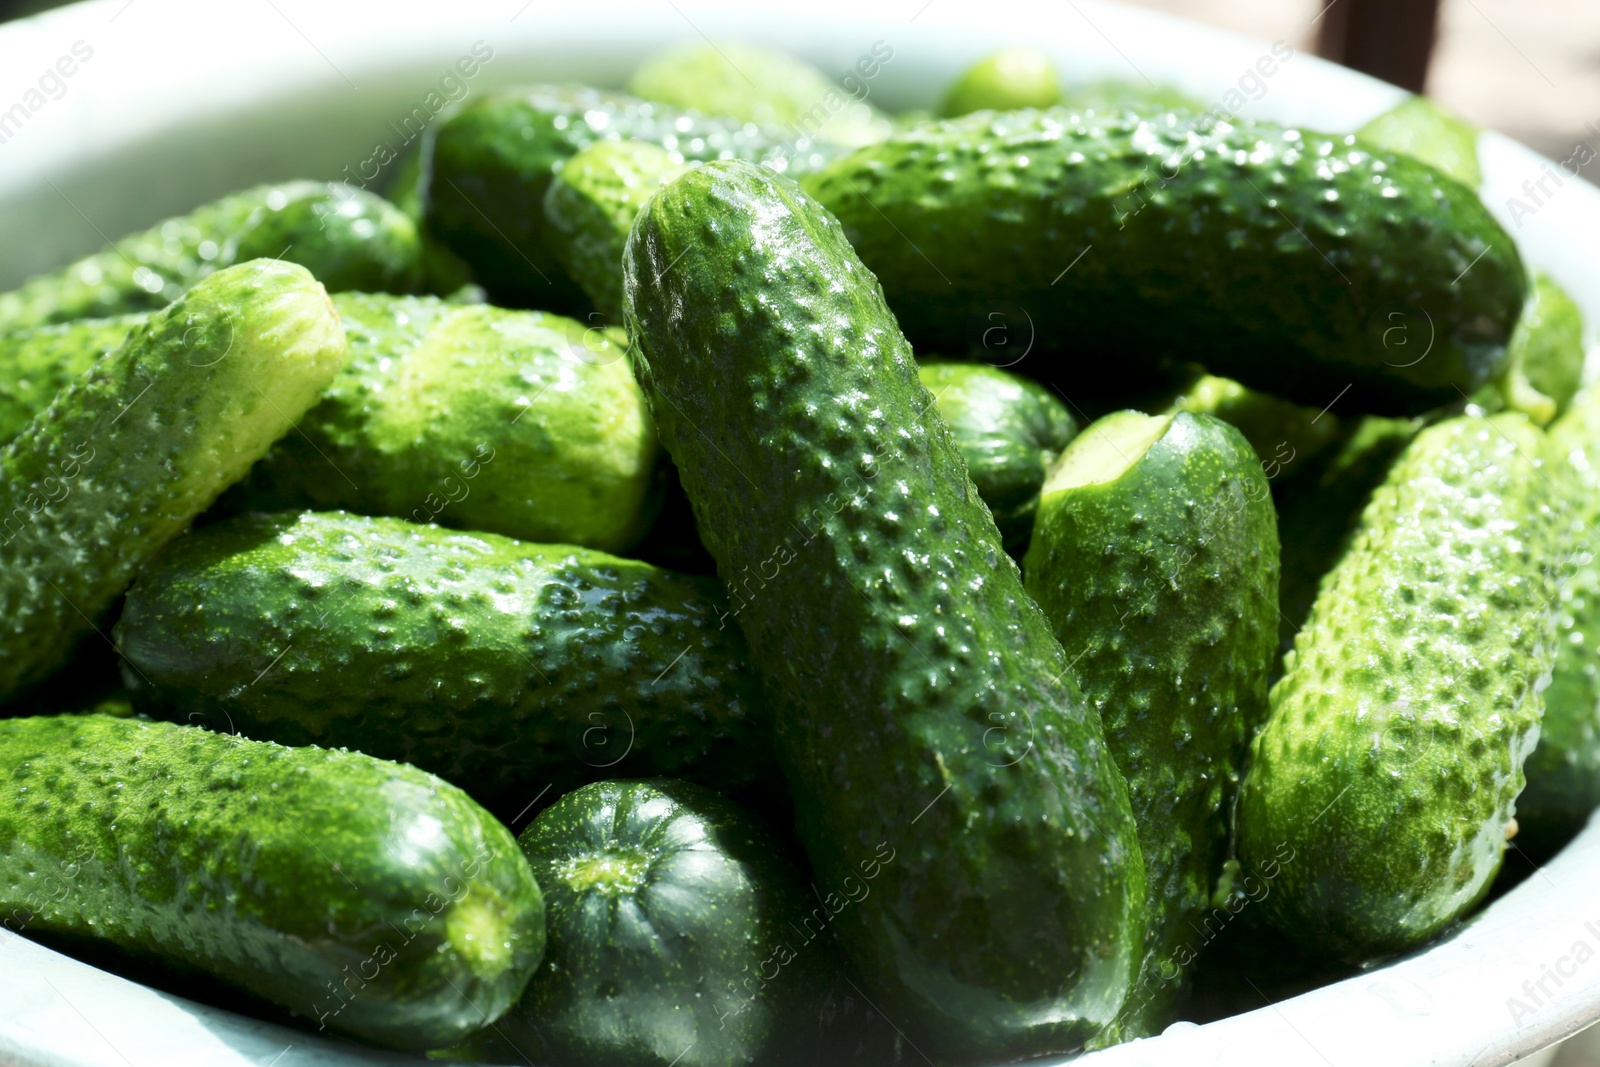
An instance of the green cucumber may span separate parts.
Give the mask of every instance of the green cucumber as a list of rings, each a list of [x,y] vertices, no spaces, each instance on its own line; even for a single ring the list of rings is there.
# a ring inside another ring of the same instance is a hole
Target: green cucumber
[[[622,307],[621,258],[633,220],[654,192],[683,172],[687,165],[676,154],[648,141],[599,141],[571,156],[556,173],[544,200],[548,242],[555,256],[570,277],[583,289],[605,321],[620,324]]]
[[[330,292],[353,289],[408,291],[419,281],[419,239],[414,224],[394,206],[373,194],[339,183],[299,181],[255,187],[229,196],[119,240],[109,248],[54,272],[33,278],[17,290],[0,294],[0,331],[165,307],[203,278],[220,269],[258,258],[276,258],[306,266]]]
[[[1173,1020],[1187,970],[1195,955],[1193,925],[1208,908],[1228,849],[1229,816],[1250,739],[1265,717],[1268,675],[1277,647],[1278,534],[1268,481],[1252,448],[1237,429],[1209,415],[1184,412],[1154,416],[1126,410],[1092,423],[1062,455],[1042,490],[1032,541],[1024,565],[1027,588],[1051,621],[1127,781],[1147,874],[1147,938],[1140,979],[1115,1026],[1095,1040],[1100,1045],[1158,1033]]]
[[[948,90],[940,107],[942,117],[952,118],[983,110],[1012,110],[1024,108],[1047,108],[1060,103],[1062,98],[1061,86],[1054,65],[1047,55],[1032,48],[1008,48],[989,54],[965,69]]]
[[[426,231],[469,265],[478,280],[498,301],[563,311],[583,307],[585,295],[561,268],[551,248],[543,205],[555,171],[578,150],[601,140],[642,140],[657,144],[684,160],[752,157],[780,170],[813,168],[835,153],[806,141],[786,142],[781,134],[734,119],[644,101],[630,95],[575,86],[534,86],[498,90],[477,96],[435,127],[423,173],[426,184],[418,195],[424,206]]]
[[[925,361],[919,363],[919,379],[932,394],[981,497],[989,507],[1009,551],[1025,550],[1032,529],[1039,492],[1049,467],[1078,432],[1078,424],[1062,402],[1048,388],[982,363]]]
[[[509,1064],[530,1054],[565,1067],[732,1067],[773,1062],[786,1052],[818,991],[817,965],[832,962],[828,911],[811,908],[784,842],[732,804],[707,789],[672,779],[597,782],[567,794],[540,814],[518,838],[545,893],[549,938],[547,955],[514,1011],[469,1045],[475,1056]],[[850,882],[849,893],[872,891],[866,871],[882,869],[881,856]]]
[[[81,375],[0,452],[0,627],[0,701],[62,664],[78,638],[90,632],[143,563],[203,511],[306,411],[330,382],[346,352],[346,341],[324,291],[303,267],[259,259],[211,274]]]
[[[1238,428],[1255,452],[1268,479],[1276,489],[1316,466],[1315,461],[1341,440],[1344,430],[1338,417],[1330,411],[1307,408],[1243,386],[1234,380],[1204,374],[1186,387],[1183,393],[1172,401],[1168,411],[1210,415]]]
[[[773,782],[770,734],[742,639],[714,582],[567,545],[532,545],[489,534],[457,533],[394,519],[309,513],[241,516],[182,537],[150,564],[131,590],[114,633],[139,711],[285,743],[352,747],[440,774],[487,802],[517,812],[541,792],[620,773],[690,776],[727,790]]]
[[[64,387],[124,341],[131,330],[145,321],[144,315],[129,315],[16,330],[0,335],[0,448],[24,430]]]
[[[1500,372],[1528,282],[1515,245],[1472,190],[1410,158],[1368,150],[1352,137],[1319,135],[1265,123],[1223,123],[1183,113],[1097,117],[1060,110],[986,113],[905,130],[804,177],[803,183],[839,220],[914,344],[931,351],[959,350],[996,317],[1031,335],[1030,377],[1132,378],[1164,354],[1180,352],[1243,384],[1319,410],[1344,395],[1342,410],[1409,414],[1461,399]],[[1424,335],[1432,339],[1426,358],[1414,357]]]
[[[542,955],[545,934],[540,888],[509,832],[456,788],[418,770],[353,752],[288,748],[181,726],[91,714],[0,720],[0,906],[9,927],[106,944],[177,973],[201,972],[336,1032],[387,1046],[423,1050],[457,1041],[512,1007]]]
[[[1144,877],[1124,783],[1046,619],[1026,592],[882,294],[829,213],[787,179],[747,162],[717,162],[695,168],[659,192],[636,221],[625,258],[628,327],[658,430],[676,465],[770,698],[798,827],[821,887],[837,886],[886,843],[895,853],[871,895],[839,917],[841,942],[868,982],[864,989],[927,1055],[1001,1060],[1075,1049],[1114,1017],[1134,976],[1142,937]]]
[[[342,294],[333,299],[349,337],[350,356],[322,400],[293,433],[280,441],[225,503],[231,510],[342,509],[496,533],[524,540],[569,543],[620,552],[638,540],[651,523],[658,447],[643,397],[625,357],[621,336],[548,313],[508,311],[481,304],[456,305],[430,297]]]
[[[853,71],[846,72],[843,86],[817,68],[782,51],[734,41],[697,41],[664,50],[643,60],[628,80],[628,91],[643,99],[733,118],[784,131],[795,138],[809,137],[821,143],[855,147],[881,139],[889,133],[891,122],[865,101],[869,90]],[[880,39],[859,62],[858,71],[865,79],[875,76],[882,63],[893,57],[893,49]]]
[[[1481,185],[1482,178],[1476,148],[1478,129],[1444,109],[1430,98],[1412,95],[1398,105],[1373,119],[1357,130],[1356,136],[1367,144],[1417,159],[1432,166],[1463,184],[1475,189]]]
[[[1511,342],[1511,359],[1533,388],[1551,399],[1557,410],[1566,410],[1580,386],[1585,360],[1582,313],[1569,294],[1543,272],[1535,274],[1528,301]]]
[[[1568,412],[1548,430],[1553,453],[1571,467],[1580,492],[1576,495],[1579,530],[1573,545],[1573,578],[1562,591],[1556,656],[1550,685],[1544,694],[1545,708],[1538,745],[1526,764],[1527,787],[1517,799],[1520,844],[1535,851],[1552,853],[1581,829],[1600,802],[1600,540],[1600,390],[1592,387],[1578,395]]]
[[[1440,934],[1483,897],[1501,863],[1526,759],[1537,740],[1545,686],[1551,670],[1570,490],[1560,463],[1544,462],[1545,437],[1521,415],[1456,417],[1427,428],[1414,439],[1369,501],[1352,544],[1329,575],[1270,695],[1270,717],[1254,742],[1238,809],[1239,852],[1246,870],[1289,855],[1260,909],[1276,927],[1304,946],[1353,961],[1405,950]]]

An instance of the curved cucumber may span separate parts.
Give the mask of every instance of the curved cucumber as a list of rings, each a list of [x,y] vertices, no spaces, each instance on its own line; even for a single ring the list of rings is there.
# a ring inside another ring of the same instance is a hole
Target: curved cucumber
[[[1113,371],[1126,378],[1165,353],[1180,353],[1246,385],[1321,409],[1349,390],[1342,410],[1410,413],[1458,400],[1497,375],[1525,296],[1526,275],[1515,245],[1472,190],[1407,157],[1372,152],[1350,137],[1318,135],[1264,123],[1225,124],[1177,113],[1096,117],[1061,110],[985,113],[899,132],[805,177],[804,185],[837,216],[915,345],[933,350],[960,350],[996,316],[1033,337],[1027,372],[1046,379],[1063,367],[1080,378]],[[1425,336],[1432,339],[1426,358],[1415,358]]]
[[[423,174],[427,184],[420,194],[427,231],[470,265],[480,283],[500,301],[560,310],[581,307],[585,296],[560,267],[549,243],[543,205],[555,171],[577,151],[601,140],[640,140],[657,144],[684,160],[750,157],[782,170],[815,168],[826,154],[807,141],[788,143],[780,135],[734,119],[648,102],[625,94],[573,86],[534,86],[506,89],[477,96],[437,126]]]
[[[430,297],[342,294],[333,299],[349,340],[350,356],[321,401],[293,433],[279,442],[226,502],[232,508],[350,510],[491,532],[526,540],[577,544],[615,551],[632,545],[649,527],[658,448],[648,412],[618,336],[543,312],[508,311],[481,304],[458,306]]]
[[[545,1061],[580,1067],[626,1064],[648,1067],[732,1067],[775,1061],[818,993],[817,966],[831,961],[828,924],[814,918],[783,842],[732,804],[704,788],[668,779],[596,782],[566,795],[539,815],[518,839],[547,897],[549,942],[546,957],[516,1008],[492,1032],[486,1031],[472,1045],[498,1063],[516,1062],[519,1049],[538,1049]],[[852,879],[852,891],[871,890],[865,876]]]
[[[1027,588],[1050,619],[1126,778],[1146,867],[1148,888],[1146,949],[1139,980],[1115,1027],[1095,1040],[1102,1045],[1157,1033],[1172,1021],[1186,971],[1201,944],[1192,925],[1207,908],[1226,856],[1231,808],[1250,738],[1265,717],[1268,673],[1277,647],[1278,537],[1268,482],[1253,451],[1238,429],[1210,416],[1181,413],[1151,417],[1129,410],[1092,423],[1065,452],[1045,484],[1024,569]]]
[[[1049,467],[1078,432],[1078,424],[1066,407],[1048,388],[978,362],[920,362],[919,379],[933,396],[982,499],[988,505],[1009,551],[1025,550],[1032,529],[1039,492]]]
[[[323,290],[303,267],[260,259],[212,274],[130,336],[54,399],[0,454],[0,674],[0,701],[62,663],[76,639],[90,630],[147,559],[202,511],[306,411],[330,381],[346,352],[345,338]]]
[[[130,667],[123,672],[140,711],[287,743],[347,746],[438,772],[486,801],[522,808],[541,791],[616,774],[677,774],[729,789],[772,781],[771,741],[742,639],[714,583],[568,545],[531,545],[492,535],[457,533],[393,519],[309,513],[244,516],[199,530],[169,546],[132,587],[114,636]]]
[[[0,335],[0,448],[25,429],[72,380],[89,369],[94,363],[121,344],[132,330],[146,320],[145,315],[132,315],[103,319],[88,319],[70,323],[23,329]]]
[[[560,167],[545,197],[544,210],[549,226],[547,237],[554,254],[568,274],[584,291],[607,322],[620,323],[622,310],[622,256],[634,218],[658,188],[681,174],[687,166],[678,155],[648,141],[599,141],[576,153]]]
[[[882,846],[895,850],[872,894],[839,916],[841,941],[870,983],[868,991],[927,1053],[948,1057],[1017,1058],[1078,1047],[1116,1014],[1133,976],[1142,936],[1143,870],[1122,778],[1038,606],[1028,597],[880,291],[831,216],[792,183],[750,163],[706,163],[661,190],[636,222],[625,259],[629,330],[663,444],[671,451],[770,698],[800,835],[822,886],[837,886]]]
[[[350,289],[408,291],[419,281],[419,237],[412,221],[381,197],[340,183],[297,181],[245,190],[118,240],[112,247],[0,295],[0,331],[161,308],[212,272],[257,258],[280,259],[305,266],[330,292]]]
[[[421,1050],[451,1043],[501,1015],[513,1004],[541,957],[545,936],[541,892],[509,832],[459,790],[415,769],[352,752],[286,748],[186,727],[91,714],[0,720],[0,904],[11,928],[98,940],[168,968],[206,973],[334,1031],[384,1045]]]
[[[1351,546],[1327,578],[1271,696],[1269,720],[1255,741],[1239,804],[1239,857],[1247,870],[1282,861],[1262,911],[1281,931],[1310,948],[1358,959],[1407,949],[1441,932],[1483,896],[1501,861],[1525,760],[1537,739],[1545,686],[1555,653],[1555,624],[1566,521],[1555,511],[1568,494],[1560,464],[1543,462],[1544,436],[1519,415],[1451,418],[1419,433],[1370,500]]]

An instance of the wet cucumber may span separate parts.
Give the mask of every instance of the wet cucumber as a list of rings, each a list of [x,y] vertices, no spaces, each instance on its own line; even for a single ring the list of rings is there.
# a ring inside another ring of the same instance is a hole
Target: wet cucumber
[[[919,363],[919,378],[934,398],[979,493],[989,507],[1009,551],[1024,551],[1032,530],[1039,491],[1049,467],[1078,432],[1078,424],[1064,404],[1046,387],[982,363],[923,361]]]
[[[131,330],[146,320],[141,314],[16,330],[0,335],[0,448],[28,426],[65,386],[125,340]]]
[[[202,972],[314,1022],[318,1028],[394,1047],[424,1050],[453,1042],[507,1011],[541,958],[545,934],[540,890],[509,832],[459,790],[419,770],[352,752],[286,748],[186,727],[92,714],[0,720],[0,904],[9,928],[98,941],[177,971]]]
[[[38,276],[16,290],[0,295],[0,331],[161,308],[214,271],[257,258],[278,258],[305,266],[329,290],[409,291],[419,281],[419,239],[412,221],[382,198],[340,183],[298,181],[253,188],[224,198],[121,239],[111,247],[50,274]]]
[[[180,538],[150,564],[131,590],[113,635],[129,666],[123,673],[141,712],[291,744],[345,746],[418,765],[515,814],[540,793],[615,774],[674,774],[729,790],[773,782],[770,734],[743,641],[714,582],[567,545],[532,545],[488,534],[458,533],[397,520],[330,513],[245,515]]]
[[[818,966],[832,961],[827,912],[814,919],[802,884],[781,840],[738,808],[705,788],[669,779],[597,782],[569,793],[539,815],[518,838],[546,895],[549,949],[521,1002],[495,1027],[471,1043],[477,1055],[506,1064],[536,1050],[540,1060],[570,1067],[729,1067],[790,1061],[798,1027],[818,992]],[[852,880],[850,893],[871,893],[866,872]],[[881,869],[881,857],[865,871]]]
[[[996,317],[1032,337],[1032,352],[1018,369],[1033,376],[1132,376],[1164,353],[1200,360],[1213,372],[1319,410],[1349,390],[1342,410],[1407,414],[1461,399],[1499,372],[1528,284],[1516,246],[1472,190],[1409,158],[1368,150],[1352,137],[1319,135],[1263,123],[1215,123],[1178,113],[1101,117],[1059,110],[980,114],[905,130],[804,177],[803,185],[837,216],[915,345],[935,351],[961,350]],[[1405,336],[1431,330],[1432,346],[1424,360],[1396,347]]]
[[[830,215],[793,183],[751,163],[719,162],[697,167],[660,191],[636,222],[625,258],[628,332],[663,443],[672,454],[770,699],[800,835],[822,890],[838,886],[881,847],[894,850],[873,893],[838,917],[841,942],[868,981],[866,989],[927,1056],[1005,1060],[1075,1049],[1114,1017],[1134,975],[1142,940],[1143,868],[1122,778],[1042,613],[1027,594],[879,289]]]
[[[620,336],[547,313],[504,310],[480,304],[459,306],[431,297],[341,294],[333,299],[349,340],[349,357],[318,406],[251,471],[250,478],[223,502],[232,510],[343,509],[497,533],[524,540],[577,544],[618,552],[637,542],[650,523],[658,448],[645,403],[627,361]]]
[[[1269,721],[1254,741],[1238,812],[1240,859],[1247,871],[1289,854],[1260,908],[1276,927],[1306,947],[1354,961],[1410,948],[1440,933],[1482,898],[1501,863],[1526,758],[1537,739],[1545,686],[1555,653],[1555,619],[1568,519],[1560,509],[1571,494],[1560,463],[1543,462],[1544,436],[1520,415],[1458,416],[1418,434],[1370,500],[1350,548],[1327,577],[1271,695]]]
[[[0,669],[0,701],[62,664],[77,638],[89,632],[146,560],[204,510],[307,410],[331,380],[347,350],[342,330],[323,289],[303,267],[259,259],[211,274],[81,375],[0,452]]]
[[[1024,568],[1027,589],[1049,617],[1126,778],[1148,877],[1147,938],[1141,977],[1115,1026],[1095,1040],[1100,1045],[1158,1033],[1173,1020],[1197,940],[1193,924],[1207,908],[1227,854],[1230,810],[1250,738],[1265,717],[1268,673],[1277,648],[1278,538],[1269,484],[1255,453],[1238,430],[1211,416],[1184,412],[1153,417],[1128,410],[1093,422],[1062,455],[1045,483]]]
[[[750,157],[781,170],[811,169],[829,155],[807,141],[787,143],[780,134],[728,117],[708,115],[613,92],[573,86],[534,86],[498,90],[475,97],[437,127],[423,172],[426,183],[419,193],[427,232],[470,265],[480,283],[499,301],[562,311],[582,307],[584,294],[562,269],[549,244],[543,206],[555,170],[579,150],[601,140],[640,140],[657,144],[684,160]]]

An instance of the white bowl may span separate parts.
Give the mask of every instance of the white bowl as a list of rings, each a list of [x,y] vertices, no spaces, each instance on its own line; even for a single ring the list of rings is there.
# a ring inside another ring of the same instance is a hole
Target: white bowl
[[[1148,12],[1085,0],[1049,7],[1012,0],[899,0],[780,0],[759,5],[691,0],[590,0],[558,7],[545,0],[446,4],[393,0],[379,6],[291,0],[241,4],[180,0],[95,0],[0,28],[0,288],[61,264],[115,237],[243,186],[292,177],[336,178],[361,166],[379,142],[400,145],[394,129],[477,41],[494,50],[467,91],[520,82],[573,80],[618,85],[639,58],[668,43],[701,37],[742,38],[786,48],[832,71],[846,71],[879,40],[895,51],[871,84],[871,100],[891,109],[929,105],[967,62],[996,47],[1023,42],[1050,51],[1071,82],[1144,76],[1243,113],[1329,131],[1351,130],[1403,98],[1399,90],[1300,53],[1277,66],[1254,101],[1228,98],[1269,46]],[[1543,1048],[1600,1018],[1600,914],[1600,826],[1591,825],[1559,858],[1439,943],[1416,955],[1281,1003],[1202,1026],[1180,1024],[1162,1036],[1082,1058],[1084,1065],[1165,1064],[1282,1067],[1497,1067]],[[0,1063],[47,1067],[244,1067],[420,1063],[339,1044],[153,991],[0,930]],[[1521,187],[1555,166],[1502,136],[1480,138],[1485,199],[1515,236],[1526,258],[1568,288],[1584,309],[1591,348],[1600,319],[1600,190],[1564,175],[1533,203]],[[77,45],[71,76],[46,81],[51,95],[27,93]],[[24,104],[24,121],[3,125],[14,103]]]

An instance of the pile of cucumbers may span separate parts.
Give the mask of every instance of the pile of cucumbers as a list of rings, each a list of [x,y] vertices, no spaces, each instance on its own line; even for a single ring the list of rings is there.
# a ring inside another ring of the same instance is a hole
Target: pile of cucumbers
[[[894,50],[881,42],[841,77],[760,48],[696,45],[652,56],[624,91],[541,84],[474,95],[438,121],[383,197],[308,180],[238,192],[0,296],[0,905],[6,928],[178,990],[331,1036],[446,1058],[556,1065],[987,1064],[1108,1047],[1189,1018],[1192,978],[1215,928],[1290,944],[1296,967],[1366,964],[1446,935],[1486,897],[1509,847],[1557,851],[1600,804],[1600,390],[1582,389],[1583,321],[1571,296],[1529,267],[1478,197],[1474,131],[1417,99],[1350,136],[1241,120],[1171,93],[1102,85],[1068,93],[1045,58],[1021,49],[985,58],[953,84],[939,114],[885,115],[869,89]]]

